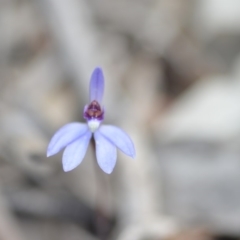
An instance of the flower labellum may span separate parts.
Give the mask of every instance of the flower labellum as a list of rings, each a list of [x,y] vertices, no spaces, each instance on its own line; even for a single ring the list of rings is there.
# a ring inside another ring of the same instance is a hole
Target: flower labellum
[[[101,125],[101,123],[104,119],[104,109],[101,104],[104,91],[104,77],[101,68],[96,68],[92,74],[90,82],[90,104],[85,106],[83,114],[84,118],[87,122],[87,124],[74,122],[65,125],[56,132],[49,143],[47,151],[47,157],[57,154],[60,151],[65,148],[62,159],[63,169],[65,172],[70,171],[77,167],[82,161],[86,153],[90,141],[93,135],[95,141],[96,149],[96,158],[99,166],[104,172],[110,174],[113,170],[115,166],[117,157],[117,148],[127,155],[133,158],[135,157],[135,150],[134,145],[129,136],[122,130],[116,126],[108,125]]]

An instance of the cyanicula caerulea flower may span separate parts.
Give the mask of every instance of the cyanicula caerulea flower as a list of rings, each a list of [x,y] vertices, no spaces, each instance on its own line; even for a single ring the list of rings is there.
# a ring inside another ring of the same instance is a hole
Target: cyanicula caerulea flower
[[[101,68],[96,68],[92,74],[90,82],[90,104],[85,106],[83,115],[88,124],[75,122],[67,124],[61,128],[55,133],[50,142],[48,147],[47,154],[48,157],[56,154],[65,147],[62,159],[63,169],[65,172],[70,171],[77,167],[82,161],[86,153],[90,141],[93,135],[95,141],[96,153],[96,159],[101,169],[106,173],[110,174],[115,166],[117,157],[117,148],[127,155],[133,158],[135,157],[135,152],[134,145],[129,136],[122,130],[116,126],[108,125],[100,125],[104,118],[104,109],[101,103],[102,101],[104,90],[104,77]]]

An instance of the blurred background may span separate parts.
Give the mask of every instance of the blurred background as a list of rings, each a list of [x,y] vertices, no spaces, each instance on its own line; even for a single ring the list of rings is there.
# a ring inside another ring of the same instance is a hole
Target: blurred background
[[[49,0],[0,0],[0,240],[151,240],[240,240],[240,1],[236,0]],[[49,139],[60,126],[72,121],[83,121],[82,113],[84,105],[88,103],[88,88],[90,75],[97,65],[104,69],[106,87],[104,96],[105,122],[121,127],[130,135],[135,144],[137,156],[135,161],[118,152],[118,164],[111,175],[104,174],[96,164],[93,148],[89,148],[83,163],[73,171],[64,174],[61,163],[61,153],[48,159],[45,155]]]

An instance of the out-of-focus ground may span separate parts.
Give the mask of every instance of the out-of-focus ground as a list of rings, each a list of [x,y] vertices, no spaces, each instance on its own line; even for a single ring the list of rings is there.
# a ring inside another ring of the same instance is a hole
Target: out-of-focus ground
[[[236,0],[71,0],[64,1],[53,0],[0,0],[0,240],[95,240],[99,239],[126,240],[183,240],[240,239],[240,1]],[[61,153],[48,159],[45,155],[48,142],[58,128],[71,121],[83,121],[82,109],[88,102],[88,87],[90,74],[97,65],[103,68],[106,80],[104,103],[106,114],[105,122],[120,126],[132,137],[136,147],[137,156],[135,161],[119,152],[117,166],[109,177],[96,166],[93,148],[90,147],[82,164],[72,172],[64,173],[61,166]]]

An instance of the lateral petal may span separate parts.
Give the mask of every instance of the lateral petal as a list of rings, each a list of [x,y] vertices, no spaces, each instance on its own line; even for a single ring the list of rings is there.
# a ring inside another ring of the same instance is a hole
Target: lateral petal
[[[57,153],[69,144],[74,141],[88,131],[88,128],[86,124],[79,123],[73,122],[75,123],[71,123],[67,124],[58,130],[53,136],[48,146],[47,153],[47,157],[51,156]]]
[[[101,103],[103,97],[104,89],[104,78],[103,73],[101,68],[95,68],[91,76],[90,85],[90,101],[91,103],[94,99],[95,100],[99,103]]]
[[[92,133],[88,130],[86,133],[69,145],[68,145],[64,151],[62,160],[63,168],[63,169],[65,172],[70,171],[77,167],[82,161],[86,153],[89,144],[90,138],[91,140]]]
[[[131,157],[134,158],[136,154],[135,151],[134,145],[132,141],[128,135],[121,129],[115,126],[109,125],[103,125],[99,128],[99,132],[106,138],[122,151],[122,152]]]
[[[97,161],[100,167],[105,173],[110,174],[113,170],[115,166],[117,157],[117,151],[115,146],[109,141],[98,131],[97,130],[94,134],[95,143],[96,147],[96,155]]]

